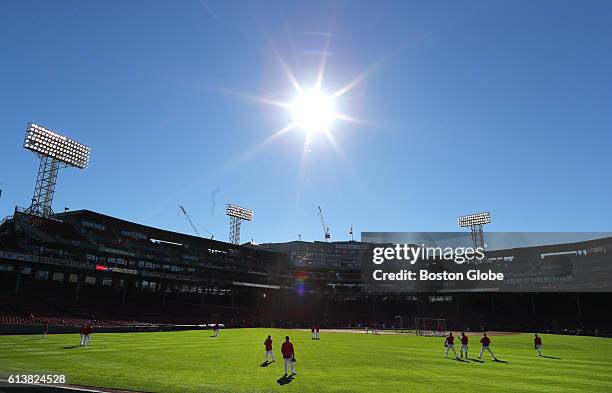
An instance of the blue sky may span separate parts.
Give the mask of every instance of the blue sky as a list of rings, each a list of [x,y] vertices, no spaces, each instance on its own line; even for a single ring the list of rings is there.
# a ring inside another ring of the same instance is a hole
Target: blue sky
[[[0,145],[1,216],[10,214],[15,205],[26,206],[32,195],[37,167],[37,157],[21,147],[26,123],[32,120],[92,146],[92,160],[87,170],[65,169],[61,171],[53,208],[88,209],[145,224],[188,233],[193,231],[178,212],[179,202],[187,208],[202,233],[208,230],[221,239],[228,239],[228,218],[222,213],[226,203],[233,202],[255,210],[254,222],[243,225],[242,240],[275,241],[323,239],[316,206],[322,206],[334,240],[346,240],[351,223],[356,231],[455,231],[457,215],[489,210],[493,218],[490,231],[609,231],[612,217],[612,154],[612,3],[567,1],[334,2],[185,0],[180,2],[4,1],[0,4]],[[291,121],[289,111],[245,98],[247,94],[285,101],[296,95],[274,54],[275,49],[305,88],[313,83],[328,36],[329,54],[322,88],[332,93],[368,70],[366,79],[336,101],[340,111],[363,120],[363,124],[337,121],[330,130],[342,156],[323,135],[314,135],[309,152],[303,157],[304,132],[295,129],[252,153],[246,153]]]

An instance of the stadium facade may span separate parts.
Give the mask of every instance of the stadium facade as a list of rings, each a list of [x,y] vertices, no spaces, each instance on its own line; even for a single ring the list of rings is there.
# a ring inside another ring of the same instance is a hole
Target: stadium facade
[[[354,241],[332,242],[326,242],[316,241],[312,242],[300,241],[293,241],[282,243],[265,243],[258,246],[258,248],[286,254],[294,266],[316,266],[340,269],[359,269],[364,253],[369,250],[371,244]]]
[[[341,327],[374,324],[392,326],[400,315],[407,322],[416,317],[446,318],[449,329],[478,329],[560,331],[606,334],[611,332],[610,292],[549,291],[545,293],[444,291],[405,293],[368,293],[362,290],[360,259],[373,245],[354,241],[340,242],[292,242],[242,246],[164,230],[85,210],[61,213],[49,220],[18,211],[0,224],[0,325],[36,325],[46,321],[61,325],[77,324],[85,320],[96,320],[98,325],[110,327],[129,326],[191,325],[220,322],[228,326],[269,326],[306,327],[314,325]],[[573,250],[595,250],[600,254],[612,251],[612,237],[589,242],[546,246],[546,254],[562,253],[564,257]],[[504,260],[543,252],[538,248],[495,251],[490,257]]]

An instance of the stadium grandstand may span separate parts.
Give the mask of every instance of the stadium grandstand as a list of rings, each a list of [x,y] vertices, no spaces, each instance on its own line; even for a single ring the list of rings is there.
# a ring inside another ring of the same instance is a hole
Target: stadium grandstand
[[[31,332],[45,322],[68,331],[91,321],[101,329],[130,330],[193,328],[219,323],[229,327],[272,326],[279,327],[308,327],[314,324],[332,328],[362,327],[375,325],[385,329],[398,329],[397,320],[403,320],[402,331],[416,318],[444,318],[448,329],[523,331],[533,330],[579,334],[611,334],[610,293],[553,286],[543,293],[492,290],[478,291],[461,288],[446,291],[403,293],[369,293],[362,290],[360,260],[373,245],[356,241],[338,242],[293,242],[256,245],[237,245],[174,232],[138,224],[87,210],[70,211],[45,219],[18,210],[0,224],[0,332]],[[507,264],[513,260],[554,256],[557,268],[562,270],[571,258],[580,257],[585,269],[589,269],[588,261],[603,257],[612,250],[612,237],[585,242],[493,251],[487,257]],[[538,277],[552,272],[530,269],[529,274]]]

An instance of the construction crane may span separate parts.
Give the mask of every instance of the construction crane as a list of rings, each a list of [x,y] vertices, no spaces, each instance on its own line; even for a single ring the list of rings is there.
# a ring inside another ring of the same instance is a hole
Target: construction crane
[[[328,241],[331,237],[330,233],[329,228],[325,223],[321,207],[319,205],[318,207],[320,219],[324,230],[324,237],[325,241]]]
[[[179,204],[179,207],[181,211],[184,215],[188,221],[190,225],[196,234],[197,236],[201,237],[200,233],[190,217],[186,210],[183,206]],[[205,231],[211,236],[210,238],[211,240],[214,239],[214,235],[212,234],[207,230]]]

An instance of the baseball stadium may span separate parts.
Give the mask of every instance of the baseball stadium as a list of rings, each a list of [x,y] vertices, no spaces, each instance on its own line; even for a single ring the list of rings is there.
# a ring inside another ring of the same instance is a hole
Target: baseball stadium
[[[187,0],[180,2],[49,2],[8,0],[0,6],[0,130],[0,392],[183,393],[369,393],[458,391],[612,393],[612,243],[610,199],[610,134],[612,6],[602,1],[590,8],[576,2],[556,3],[359,1],[246,1]]]
[[[2,298],[0,318],[1,371],[12,374],[39,371],[68,374],[70,385],[118,390],[151,392],[190,391],[397,391],[408,385],[413,392],[446,386],[445,373],[457,372],[466,390],[484,387],[493,391],[549,391],[552,381],[563,381],[563,391],[604,391],[612,387],[607,352],[611,349],[610,293],[584,288],[578,293],[570,280],[551,285],[540,293],[450,291],[379,294],[362,292],[360,262],[370,245],[356,241],[334,242],[294,242],[257,245],[238,245],[154,228],[85,210],[55,214],[52,218],[43,218],[17,209],[0,227]],[[539,278],[559,276],[576,277],[605,265],[598,274],[605,279],[610,273],[610,265],[598,263],[609,257],[612,237],[588,241],[491,252],[490,258],[513,257],[539,261],[542,254],[572,261],[569,273],[561,270],[538,270]],[[451,361],[442,356],[444,335],[462,331],[476,344],[484,331],[489,332],[498,361],[476,357],[479,350],[474,343],[468,358]],[[263,362],[263,340],[270,334],[276,343],[289,335],[296,348],[296,379],[277,383],[281,364]],[[79,346],[79,329],[89,323],[93,329],[91,345]],[[544,341],[543,356],[534,356],[532,334],[539,332]],[[312,340],[311,328],[320,329],[318,340]],[[218,336],[212,335],[215,325],[220,326]],[[560,262],[548,261],[548,267]]]

